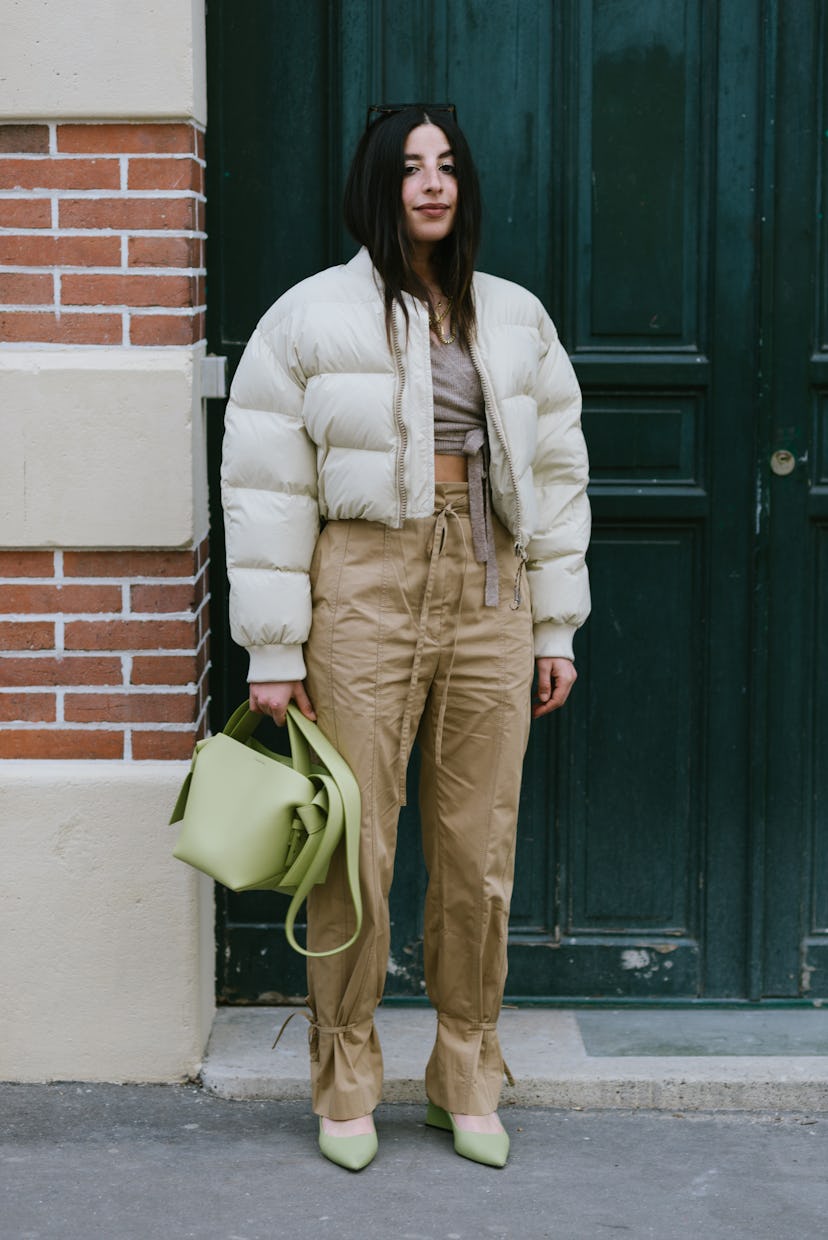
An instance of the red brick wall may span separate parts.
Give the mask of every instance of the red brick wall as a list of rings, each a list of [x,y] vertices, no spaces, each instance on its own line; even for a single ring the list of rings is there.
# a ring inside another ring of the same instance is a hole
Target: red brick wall
[[[0,124],[0,342],[96,345],[187,345],[204,338],[204,178],[203,133],[190,123],[135,124]]]
[[[189,123],[0,124],[0,348],[190,346],[204,338],[204,133]],[[0,550],[0,758],[176,759],[189,757],[195,738],[206,732],[208,653],[207,540],[193,550]]]
[[[96,758],[169,759],[190,757],[195,737],[206,730],[208,647],[207,540],[195,551],[0,551],[0,758]]]

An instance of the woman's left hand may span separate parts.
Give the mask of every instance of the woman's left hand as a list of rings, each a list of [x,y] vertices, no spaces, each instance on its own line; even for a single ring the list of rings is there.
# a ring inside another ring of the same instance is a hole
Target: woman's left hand
[[[562,657],[540,657],[536,659],[537,673],[537,692],[532,711],[533,718],[538,718],[563,706],[567,699],[577,677],[574,665],[570,659]]]

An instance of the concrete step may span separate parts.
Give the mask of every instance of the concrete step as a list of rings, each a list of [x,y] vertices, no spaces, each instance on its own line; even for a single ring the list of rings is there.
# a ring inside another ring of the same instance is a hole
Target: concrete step
[[[501,1043],[516,1084],[504,1087],[502,1104],[591,1109],[723,1110],[828,1112],[828,1009],[531,1009],[504,1008],[499,1025]],[[297,1100],[310,1098],[306,1025],[301,1008],[221,1008],[216,1015],[201,1075],[204,1088],[217,1096],[239,1099]],[[380,1006],[376,1018],[385,1064],[384,1100],[390,1102],[425,1102],[423,1075],[434,1034],[435,1015],[428,1007]],[[270,1046],[287,1015],[298,1011],[274,1051]]]

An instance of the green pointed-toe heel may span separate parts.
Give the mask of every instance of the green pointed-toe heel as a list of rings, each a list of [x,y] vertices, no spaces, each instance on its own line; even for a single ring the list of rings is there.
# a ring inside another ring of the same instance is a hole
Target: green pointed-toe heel
[[[340,1137],[332,1136],[324,1131],[322,1119],[320,1116],[318,1142],[320,1151],[328,1160],[348,1170],[359,1171],[369,1164],[374,1158],[378,1149],[378,1141],[376,1132],[368,1134]]]
[[[500,1168],[504,1167],[508,1158],[510,1145],[509,1137],[506,1132],[490,1134],[469,1132],[461,1129],[456,1125],[450,1113],[429,1101],[426,1116],[426,1125],[453,1133],[455,1153],[477,1163]]]

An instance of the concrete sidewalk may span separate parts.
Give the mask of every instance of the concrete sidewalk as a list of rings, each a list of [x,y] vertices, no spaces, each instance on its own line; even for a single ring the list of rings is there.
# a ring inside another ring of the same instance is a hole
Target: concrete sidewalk
[[[0,1235],[3,1240],[389,1240],[595,1240],[620,1233],[632,1240],[791,1240],[824,1235],[828,1207],[828,1116],[778,1114],[597,1111],[509,1108],[503,1114],[512,1139],[511,1161],[503,1171],[482,1167],[455,1156],[449,1135],[425,1128],[422,1105],[382,1105],[376,1113],[381,1148],[373,1164],[356,1176],[323,1160],[316,1149],[316,1124],[305,1102],[234,1102],[212,1096],[194,1086],[0,1085]]]
[[[503,1009],[499,1027],[504,1054],[517,1083],[503,1090],[503,1105],[596,1108],[639,1108],[672,1110],[828,1111],[828,1009],[757,1008],[753,1009]],[[239,1099],[305,1100],[309,1097],[306,1022],[299,1008],[224,1008],[217,1013],[202,1073],[204,1089],[221,1097]],[[427,1007],[381,1006],[376,1016],[385,1060],[385,1102],[420,1102],[424,1101],[423,1074],[433,1038],[435,1014]],[[270,1046],[285,1017],[298,1011],[274,1051]]]

